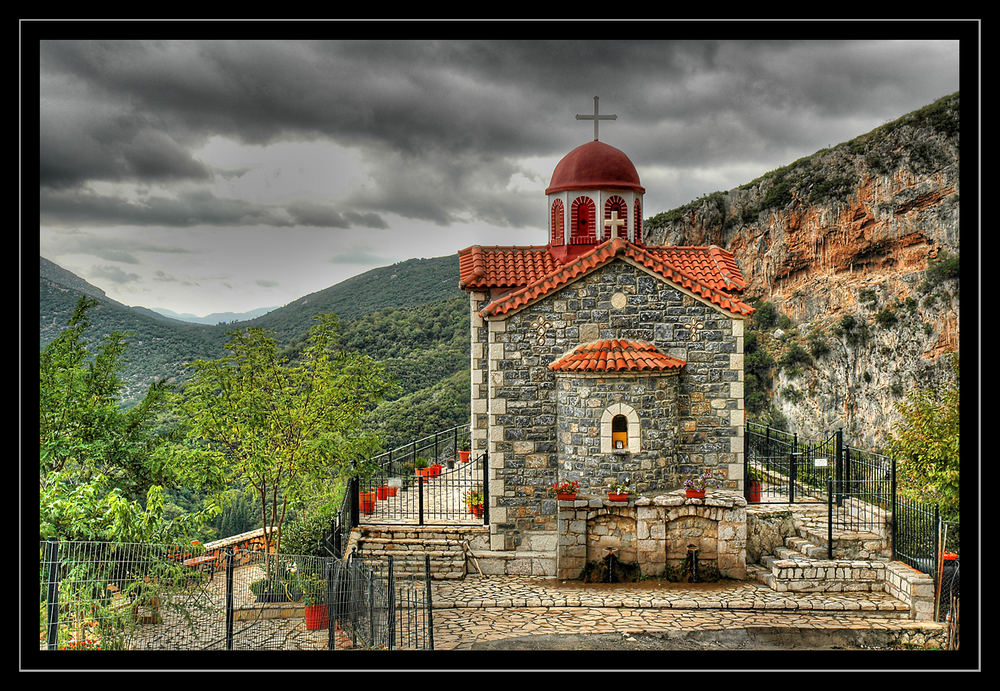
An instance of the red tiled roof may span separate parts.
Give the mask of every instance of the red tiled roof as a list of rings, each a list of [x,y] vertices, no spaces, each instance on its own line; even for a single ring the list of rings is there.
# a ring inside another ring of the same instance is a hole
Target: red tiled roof
[[[521,288],[491,302],[480,311],[485,316],[503,314],[527,305],[606,263],[619,255],[643,266],[674,284],[685,289],[738,316],[747,316],[753,313],[754,309],[726,291],[739,290],[746,286],[731,254],[717,247],[673,247],[643,248],[619,238],[615,238],[597,246],[588,252],[525,285]]]
[[[473,246],[459,251],[460,288],[471,288],[525,286],[561,267],[559,260],[549,253],[547,246],[489,247]]]
[[[640,342],[615,339],[611,339],[578,346],[567,354],[551,363],[548,368],[553,371],[633,371],[678,369],[684,366],[685,362],[661,352],[651,344]]]

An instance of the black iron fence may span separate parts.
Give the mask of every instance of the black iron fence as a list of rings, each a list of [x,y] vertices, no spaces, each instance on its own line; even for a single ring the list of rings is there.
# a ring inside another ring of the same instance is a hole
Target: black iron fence
[[[433,650],[433,638],[429,555],[425,556],[424,575],[412,580],[407,580],[396,573],[392,556],[382,560],[375,560],[352,553],[346,560],[337,562],[336,591],[330,601],[335,603],[333,617],[339,624],[344,645],[355,648],[392,650],[397,649]]]
[[[426,648],[431,645],[429,571],[421,581],[395,579],[391,567],[379,567],[356,560],[228,549],[219,559],[206,559],[199,547],[91,542],[62,542],[51,540],[40,543],[40,648],[48,650],[327,650],[347,648]],[[362,621],[368,635],[359,634]]]
[[[890,457],[847,445],[840,430],[818,441],[804,440],[798,434],[747,422],[744,440],[745,495],[749,503],[827,504],[828,554],[832,557],[835,532],[889,534],[893,558],[932,576],[936,583],[942,567],[943,543],[940,537],[943,525],[936,505],[928,505],[905,498],[896,489],[897,460]]]
[[[469,450],[469,425],[464,425],[430,435],[372,458],[361,464],[363,471],[357,480],[350,485],[346,499],[347,507],[342,510],[339,529],[342,533],[347,522],[351,526],[374,523],[411,524],[484,524],[489,520],[485,489],[487,485],[488,463],[486,453],[473,457]]]

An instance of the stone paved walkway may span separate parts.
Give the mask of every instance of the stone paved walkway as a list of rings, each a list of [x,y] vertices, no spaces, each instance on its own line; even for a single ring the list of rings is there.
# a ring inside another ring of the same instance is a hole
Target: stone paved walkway
[[[943,633],[944,624],[910,621],[906,605],[883,593],[801,594],[777,593],[760,584],[749,582],[694,584],[647,582],[632,584],[588,584],[550,579],[488,576],[467,578],[461,582],[436,582],[433,587],[434,609],[434,642],[436,650],[468,650],[485,647],[502,648],[504,639],[524,641],[524,636],[548,636],[558,640],[554,645],[579,645],[571,638],[558,639],[566,635],[618,634],[624,638],[635,634],[761,628],[773,629],[845,631],[895,631],[897,640],[916,640],[918,645]]]

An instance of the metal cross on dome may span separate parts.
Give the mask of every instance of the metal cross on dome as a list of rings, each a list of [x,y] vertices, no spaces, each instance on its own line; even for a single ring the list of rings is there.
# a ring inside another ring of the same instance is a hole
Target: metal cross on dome
[[[600,120],[617,120],[617,114],[607,115],[599,115],[599,109],[598,105],[599,97],[595,95],[594,100],[594,115],[584,115],[578,114],[575,116],[577,120],[594,120],[594,140],[598,141],[598,125]]]

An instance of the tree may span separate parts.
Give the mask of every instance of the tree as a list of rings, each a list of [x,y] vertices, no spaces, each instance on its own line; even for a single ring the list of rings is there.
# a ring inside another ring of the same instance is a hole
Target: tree
[[[163,487],[175,487],[188,475],[169,450],[169,427],[162,426],[160,417],[166,408],[167,387],[161,382],[153,384],[140,404],[126,411],[118,403],[123,384],[119,375],[127,345],[125,333],[115,332],[106,337],[92,354],[84,336],[91,323],[86,313],[99,303],[86,296],[79,300],[65,330],[40,353],[39,447],[40,536],[85,540],[137,541],[170,541],[185,538],[215,510],[211,507],[171,520],[163,515]]]
[[[228,354],[217,360],[193,362],[194,372],[183,396],[183,408],[189,428],[190,453],[201,455],[212,466],[224,469],[228,481],[245,485],[255,496],[263,525],[266,551],[275,541],[275,551],[280,551],[281,529],[291,502],[304,495],[309,480],[322,476],[332,482],[362,470],[358,464],[379,448],[379,437],[361,430],[362,417],[393,389],[380,365],[367,356],[337,350],[338,319],[333,314],[317,316],[304,347],[295,362],[280,353],[270,332],[255,328],[229,333]]]
[[[903,420],[895,431],[891,443],[891,451],[899,460],[897,473],[900,489],[912,498],[938,504],[941,516],[949,525],[949,544],[957,547],[959,522],[960,456],[959,367],[959,356],[955,354],[952,360],[954,377],[945,386],[914,390],[897,406]]]

